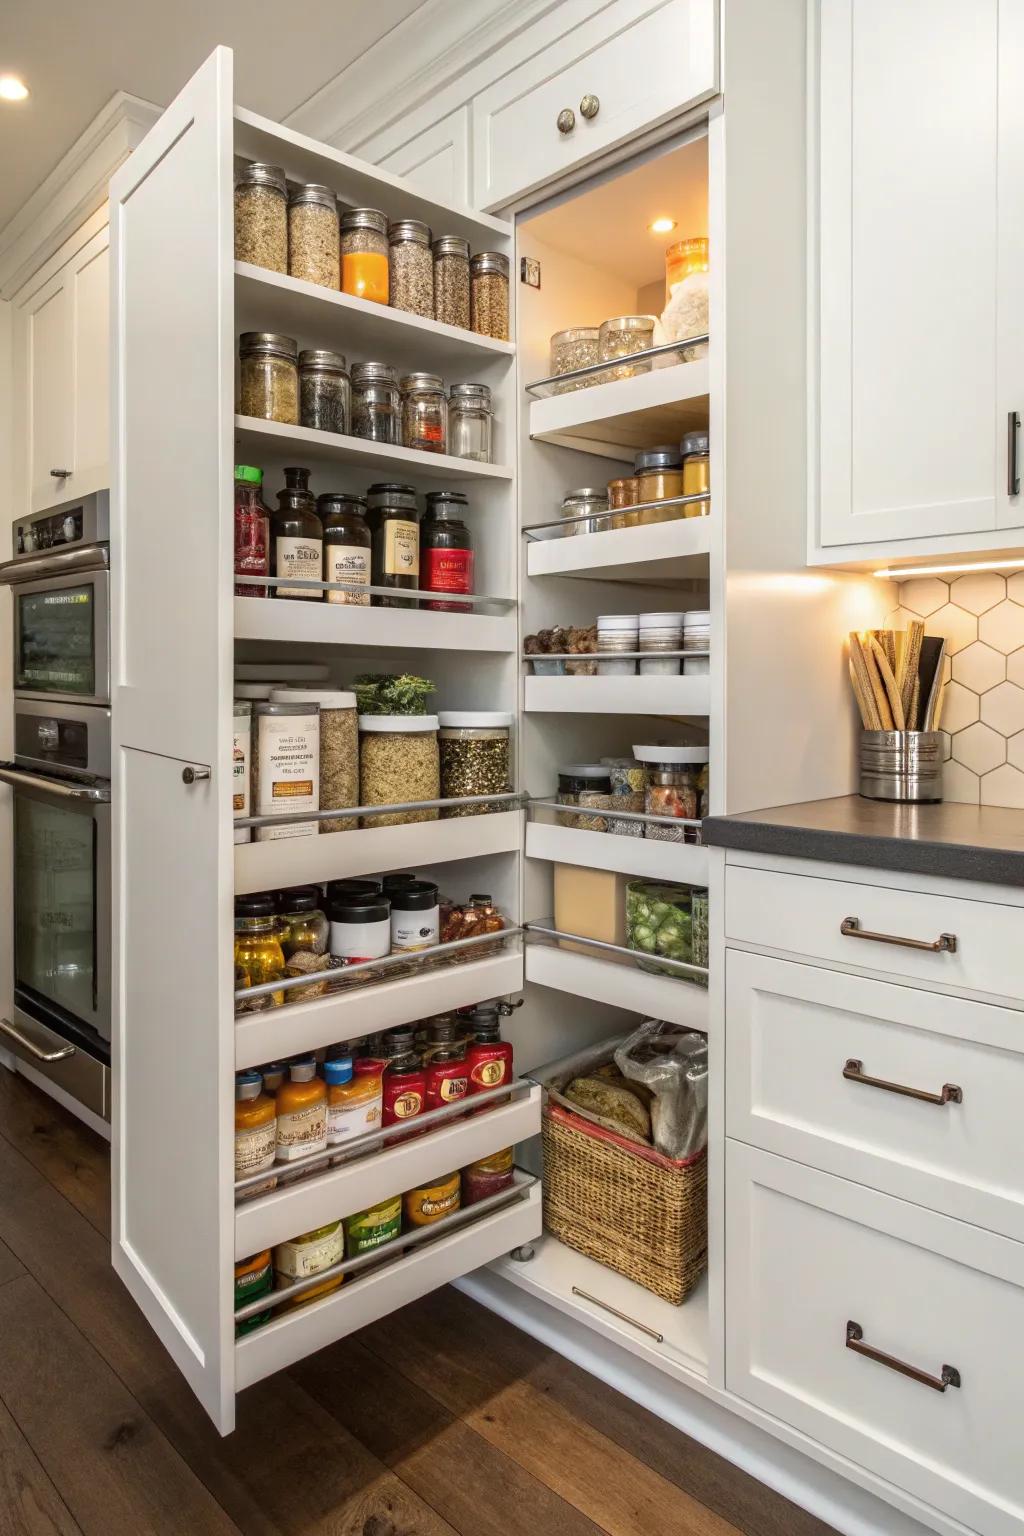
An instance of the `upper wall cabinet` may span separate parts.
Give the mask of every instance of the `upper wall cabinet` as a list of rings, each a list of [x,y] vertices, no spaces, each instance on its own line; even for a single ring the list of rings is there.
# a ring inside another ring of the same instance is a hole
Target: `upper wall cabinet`
[[[360,152],[383,169],[409,180],[424,196],[444,202],[470,206],[472,199],[469,142],[469,108],[464,106],[409,138],[396,149],[386,151],[383,143],[364,145]]]
[[[491,210],[501,208],[555,177],[574,168],[715,93],[717,89],[717,8],[714,0],[616,0],[478,94],[472,101],[474,207]]]
[[[821,562],[944,553],[1020,544],[1024,510],[1014,467],[1019,447],[1011,413],[1024,413],[1024,104],[1018,84],[1024,70],[1024,0],[821,0],[816,8],[818,155],[812,170],[811,218],[817,245],[816,328],[817,465],[811,481],[811,558]]]

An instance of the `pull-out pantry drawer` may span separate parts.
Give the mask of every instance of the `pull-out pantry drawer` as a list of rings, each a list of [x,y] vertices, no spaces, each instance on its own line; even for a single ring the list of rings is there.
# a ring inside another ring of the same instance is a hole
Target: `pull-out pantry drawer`
[[[1019,1450],[1024,1299],[1024,1245],[732,1141],[727,1144],[727,1386],[731,1391],[985,1536],[1019,1536],[1024,1520],[1024,1459]]]
[[[1024,999],[1024,908],[964,897],[954,898],[835,879],[729,866],[726,872],[726,939],[797,952],[802,956],[1011,999]]]
[[[730,1136],[1024,1241],[1024,1159],[1020,1154],[1020,1117],[1024,1094],[1024,1018],[1016,1011],[731,949],[727,951],[727,1132]]]

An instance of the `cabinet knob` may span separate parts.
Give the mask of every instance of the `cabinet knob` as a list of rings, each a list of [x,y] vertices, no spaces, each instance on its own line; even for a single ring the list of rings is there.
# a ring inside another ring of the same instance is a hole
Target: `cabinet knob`
[[[600,103],[599,98],[595,95],[589,93],[584,95],[580,103],[580,111],[582,116],[589,121],[596,117],[600,109]]]
[[[191,785],[197,782],[211,779],[211,769],[207,766],[197,766],[189,765],[182,769],[182,781],[187,785]]]
[[[557,118],[557,126],[560,133],[564,135],[569,133],[575,128],[575,112],[570,108],[565,108],[560,111]]]
[[[68,469],[56,468],[52,468],[49,472],[52,477],[64,479],[70,477],[72,472]]]

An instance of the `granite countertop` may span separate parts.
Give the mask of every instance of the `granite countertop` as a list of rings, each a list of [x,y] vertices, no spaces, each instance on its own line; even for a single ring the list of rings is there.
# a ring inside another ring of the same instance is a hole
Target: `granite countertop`
[[[1024,886],[1024,810],[953,803],[914,805],[875,801],[851,795],[707,819],[702,823],[705,844],[759,853],[828,861],[931,876]]]

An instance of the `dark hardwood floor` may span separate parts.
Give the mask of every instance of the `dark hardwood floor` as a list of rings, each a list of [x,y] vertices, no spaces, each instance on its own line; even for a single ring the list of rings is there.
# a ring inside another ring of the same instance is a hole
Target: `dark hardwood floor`
[[[0,1068],[0,1536],[314,1536],[696,1536],[835,1536],[826,1526],[457,1292],[446,1288],[242,1394],[235,1435],[219,1438],[109,1266],[109,1164],[105,1144],[23,1080]]]

